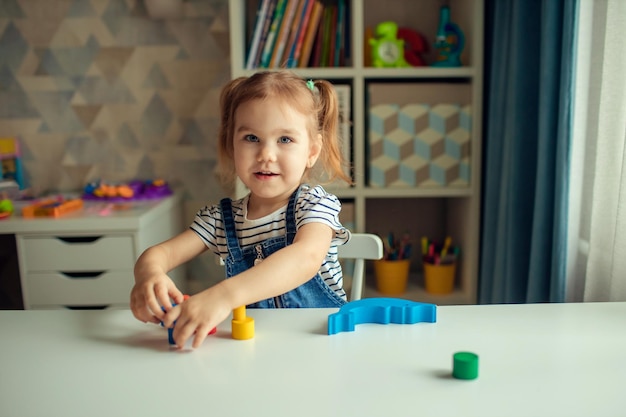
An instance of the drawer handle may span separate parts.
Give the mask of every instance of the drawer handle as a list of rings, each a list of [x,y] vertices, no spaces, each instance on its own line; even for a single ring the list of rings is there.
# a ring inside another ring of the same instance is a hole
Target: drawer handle
[[[103,310],[109,308],[109,305],[100,305],[80,306],[72,306],[66,305],[65,308],[71,310]]]
[[[97,278],[106,272],[107,271],[86,271],[72,272],[68,272],[60,271],[61,274],[68,277],[68,278],[77,279],[85,278],[88,279],[92,279]]]
[[[72,244],[79,243],[93,243],[103,237],[101,236],[78,236],[76,237],[55,237],[58,239],[66,243]]]

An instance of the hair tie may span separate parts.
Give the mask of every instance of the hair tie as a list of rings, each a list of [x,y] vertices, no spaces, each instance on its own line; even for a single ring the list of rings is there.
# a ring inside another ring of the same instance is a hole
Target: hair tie
[[[314,83],[310,78],[306,83],[307,87],[312,91],[314,91],[315,87]]]

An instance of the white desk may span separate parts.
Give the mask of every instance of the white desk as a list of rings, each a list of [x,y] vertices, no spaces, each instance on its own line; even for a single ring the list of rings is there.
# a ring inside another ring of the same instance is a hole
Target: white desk
[[[102,212],[103,208],[110,208],[111,204],[104,202],[85,202],[84,209],[68,213],[58,218],[24,218],[19,215],[19,210],[10,218],[0,221],[0,234],[14,234],[18,256],[23,304],[26,309],[42,309],[61,308],[65,306],[80,307],[106,306],[114,308],[128,308],[130,291],[133,284],[133,270],[136,259],[146,248],[167,239],[184,230],[182,211],[181,194],[175,194],[162,199],[141,201],[125,204],[124,209]],[[169,275],[184,289],[184,267],[179,267]]]
[[[256,333],[252,341],[231,340],[229,319],[196,352],[169,350],[165,328],[137,322],[127,310],[83,311],[0,311],[0,415],[15,417],[38,416],[284,416],[445,416],[602,417],[626,415],[626,303],[487,306],[439,306],[437,323],[406,325],[361,324],[355,331],[326,336],[327,316],[337,309],[287,310],[248,310],[249,315],[255,317]],[[480,374],[477,380],[465,381],[450,378],[453,352],[467,349],[480,355]]]

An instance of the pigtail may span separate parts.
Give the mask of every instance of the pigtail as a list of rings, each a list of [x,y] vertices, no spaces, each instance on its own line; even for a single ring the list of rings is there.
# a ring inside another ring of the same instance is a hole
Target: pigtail
[[[349,162],[344,160],[341,150],[341,141],[350,139],[340,137],[339,132],[339,105],[337,96],[335,90],[330,82],[323,80],[317,80],[313,83],[314,87],[314,92],[317,96],[317,102],[318,128],[322,138],[322,146],[323,150],[320,156],[322,164],[330,178],[331,182],[336,179],[341,179],[352,185],[352,180],[345,172],[345,167],[349,167]]]
[[[235,113],[235,102],[233,98],[236,96],[237,89],[242,83],[246,81],[247,77],[239,77],[228,82],[222,90],[220,94],[220,125],[218,133],[218,170],[222,182],[229,185],[235,181],[236,173],[234,164],[233,133],[233,121]]]

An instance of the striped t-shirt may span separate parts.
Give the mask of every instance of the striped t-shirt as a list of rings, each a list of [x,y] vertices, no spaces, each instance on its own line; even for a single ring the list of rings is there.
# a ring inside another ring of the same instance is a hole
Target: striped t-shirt
[[[308,223],[319,222],[327,225],[335,231],[330,248],[319,270],[320,275],[326,284],[339,296],[346,300],[346,294],[343,288],[342,270],[337,257],[337,246],[346,243],[350,237],[350,232],[342,226],[338,218],[341,207],[341,203],[337,197],[328,193],[320,186],[313,187],[303,186],[296,202],[296,230]],[[232,202],[233,215],[240,246],[243,249],[273,237],[284,236],[286,232],[285,221],[287,205],[264,217],[252,220],[247,219],[247,209],[249,196]],[[211,251],[224,259],[228,256],[225,230],[222,215],[219,204],[205,207],[198,211],[190,229],[197,233]]]

